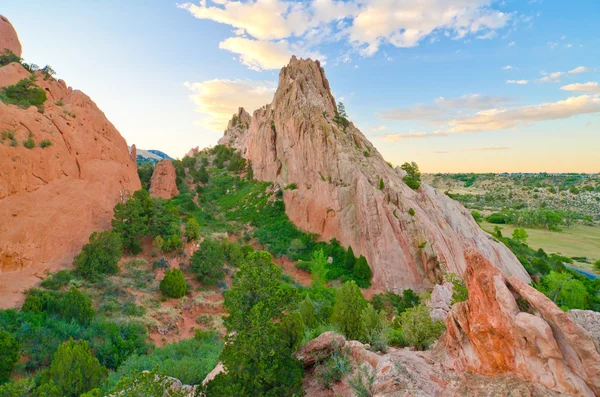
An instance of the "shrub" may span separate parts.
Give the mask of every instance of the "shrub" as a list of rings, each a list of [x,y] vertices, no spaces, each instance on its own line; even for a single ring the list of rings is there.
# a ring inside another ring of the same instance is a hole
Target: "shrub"
[[[163,279],[160,283],[160,289],[163,294],[167,297],[172,298],[180,298],[184,296],[186,292],[187,288],[186,282],[183,273],[178,269],[174,269],[172,270],[167,270]]]
[[[23,146],[29,149],[33,149],[35,146],[35,142],[33,139],[33,138],[32,134],[29,134],[29,136],[27,140],[23,141]]]
[[[56,389],[60,396],[73,397],[78,397],[82,394],[102,385],[108,375],[108,370],[99,363],[98,359],[93,356],[91,352],[87,341],[76,341],[70,339],[59,346],[53,358],[52,363],[49,368],[42,376],[42,384],[54,383]]]
[[[303,322],[306,327],[313,327],[316,323],[315,311],[315,307],[312,301],[308,295],[304,299],[299,306],[299,311],[302,318]]]
[[[589,294],[584,284],[580,281],[576,279],[570,274],[566,272],[558,272],[552,271],[547,275],[542,277],[540,289],[543,293],[565,311],[571,309],[587,309],[588,304],[587,300]]]
[[[115,274],[119,272],[118,263],[123,252],[123,247],[120,236],[116,233],[109,231],[99,232],[95,232],[90,236],[89,243],[84,246],[81,252],[74,260],[74,266],[78,275],[84,278],[92,281],[96,281],[104,274]]]
[[[472,215],[474,220],[478,223],[480,223],[483,221],[483,217],[481,213],[475,210],[473,210],[472,212],[471,210],[471,215]]]
[[[193,241],[197,240],[200,236],[200,226],[198,222],[195,218],[191,217],[186,221],[185,226],[185,232],[184,234],[188,242],[189,241]]]
[[[225,255],[222,245],[214,239],[207,238],[201,242],[198,250],[192,255],[191,262],[192,268],[197,274],[197,280],[208,285],[215,284],[218,280],[222,280],[225,276],[223,268],[224,267]]]
[[[493,213],[486,217],[486,219],[489,223],[498,224],[505,224],[507,223],[504,215],[500,213]]]
[[[370,286],[371,282],[372,273],[370,268],[365,257],[361,255],[356,261],[354,266],[353,273],[354,279],[359,287],[363,288],[367,288]]]
[[[42,140],[39,145],[41,148],[45,148],[51,146],[52,144],[53,143],[49,140]]]
[[[383,310],[377,312],[371,304],[368,304],[366,308],[362,310],[361,319],[361,323],[363,330],[363,340],[370,344],[371,351],[380,351],[384,353],[387,351],[388,334],[387,323],[385,313]]]
[[[375,378],[374,371],[365,365],[361,365],[354,376],[348,380],[349,385],[354,392],[357,397],[370,397],[374,396],[375,392],[374,384]]]
[[[599,273],[600,273],[600,260],[597,260],[593,265],[596,272]]]
[[[315,371],[315,375],[319,382],[319,383],[323,388],[330,389],[334,384],[339,382],[352,368],[352,362],[347,353],[338,349],[336,349],[326,360],[317,364]]]
[[[515,228],[517,229],[513,230],[512,237],[513,239],[518,241],[522,243],[525,243],[528,237],[528,235],[525,229],[521,228]]]
[[[363,332],[361,320],[362,311],[368,305],[355,281],[350,281],[343,284],[341,288],[337,291],[335,302],[331,319],[331,323],[337,327],[347,338],[356,340],[361,339]]]
[[[7,332],[0,330],[0,384],[8,381],[14,367],[19,359],[20,346],[16,338]]]
[[[418,350],[424,350],[430,346],[435,340],[437,340],[445,328],[444,324],[440,321],[434,320],[430,317],[430,308],[420,303],[418,306],[408,309],[400,315],[400,320],[403,337],[409,345],[413,346]]]
[[[380,178],[379,181],[378,188],[379,190],[383,190],[384,186],[384,182],[382,178]]]
[[[403,177],[403,180],[411,189],[416,190],[420,187],[421,181],[421,174],[419,170],[418,165],[414,162],[409,163],[407,162],[401,166],[401,169],[405,171],[407,175]]]
[[[468,290],[464,281],[461,277],[454,273],[449,273],[444,276],[444,280],[453,284],[453,292],[451,300],[452,305],[458,302],[465,302],[468,298]]]
[[[408,212],[410,216],[415,216],[416,213],[414,209],[413,208],[409,208]]]
[[[16,62],[16,63],[20,63],[22,62],[22,58],[21,58],[8,49],[5,49],[0,55],[0,67]]]
[[[183,397],[187,395],[183,390],[173,387],[174,381],[165,375],[154,370],[150,371],[145,370],[140,372],[136,370],[127,375],[123,376],[111,391],[111,395],[123,397]]]
[[[39,296],[29,294],[31,295],[28,295],[21,309],[21,311],[25,312],[29,312],[37,314],[41,313],[43,310],[43,306],[41,298]]]
[[[73,286],[71,289],[62,296],[58,303],[58,312],[64,319],[73,319],[82,324],[88,324],[95,315],[91,299],[86,295]]]
[[[298,188],[296,183],[292,183],[288,185],[284,188],[287,190],[296,190]]]
[[[41,106],[47,99],[45,91],[36,85],[33,78],[25,78],[13,85],[4,88],[0,93],[0,100],[8,104],[15,104],[23,107],[36,106]]]

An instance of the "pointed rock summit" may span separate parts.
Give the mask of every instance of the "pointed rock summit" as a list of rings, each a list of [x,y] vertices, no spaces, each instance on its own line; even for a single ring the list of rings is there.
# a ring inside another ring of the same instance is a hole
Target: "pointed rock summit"
[[[38,70],[35,82],[46,94],[47,100],[38,108],[32,105],[28,108],[0,102],[0,249],[0,308],[15,307],[23,298],[22,292],[33,286],[50,271],[55,271],[71,265],[73,257],[78,254],[92,232],[109,229],[114,205],[142,187],[136,169],[135,154],[131,155],[125,140],[91,99],[83,93],[68,87],[64,81],[45,76]],[[32,75],[17,62],[0,67],[0,89]],[[0,48],[8,48],[20,55],[20,45],[11,25],[3,16],[0,20]]]
[[[166,199],[169,199],[178,195],[179,191],[176,182],[176,171],[171,160],[162,160],[156,164],[152,175],[149,193],[151,197]]]
[[[373,272],[373,284],[376,289],[398,292],[405,288],[420,290],[428,289],[441,280],[444,272],[464,273],[466,268],[464,253],[468,247],[475,247],[505,274],[530,282],[528,274],[510,250],[481,229],[462,205],[424,183],[415,191],[402,180],[405,172],[388,164],[377,150],[351,122],[345,127],[334,119],[337,109],[324,71],[319,62],[292,57],[290,64],[282,69],[279,76],[279,84],[272,103],[256,110],[252,116],[241,108],[230,122],[220,143],[234,148],[251,161],[255,178],[284,186],[295,184],[298,188],[283,190],[287,215],[298,227],[320,235],[325,241],[334,238],[367,258]]]

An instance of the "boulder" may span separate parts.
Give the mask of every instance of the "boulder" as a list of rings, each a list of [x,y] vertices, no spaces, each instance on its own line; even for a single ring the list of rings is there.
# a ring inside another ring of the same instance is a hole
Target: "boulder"
[[[465,251],[467,266],[465,281],[469,291],[468,301],[455,304],[446,319],[447,329],[436,346],[436,353],[440,355],[445,364],[460,372],[470,371],[488,376],[495,376],[506,374],[544,386],[550,390],[575,396],[592,396],[600,394],[600,355],[590,334],[544,295],[516,277],[506,277],[493,266],[487,258],[475,249]]]
[[[510,250],[481,229],[462,205],[423,183],[418,190],[410,189],[402,179],[403,173],[392,168],[358,129],[351,123],[345,128],[333,120],[337,109],[324,71],[319,62],[292,57],[289,64],[280,71],[278,88],[271,103],[255,111],[252,116],[240,108],[230,122],[220,143],[236,149],[242,156],[251,161],[255,178],[282,186],[294,183],[299,188],[292,190],[283,190],[286,212],[291,221],[303,230],[318,234],[325,242],[335,237],[344,246],[351,246],[356,254],[365,255],[372,270],[374,290],[399,293],[407,287],[417,291],[429,290],[442,281],[444,272],[453,272],[462,275],[466,267],[463,253],[467,247],[476,246],[507,276],[514,275],[529,283],[528,274]],[[412,207],[414,216],[408,213]]]
[[[0,102],[0,133],[14,134],[14,141],[8,138],[0,141],[0,308],[16,307],[24,298],[23,292],[39,282],[48,271],[52,272],[72,265],[73,257],[78,254],[92,232],[108,229],[113,213],[113,207],[141,187],[135,162],[131,159],[125,140],[92,100],[82,92],[69,88],[63,80],[47,79],[37,71],[36,84],[46,91],[48,99],[44,104],[43,114],[34,107],[26,109]],[[0,68],[0,82],[15,82],[29,75],[19,64],[13,63]],[[7,21],[0,17],[0,47],[10,44],[13,50],[21,50],[12,39],[7,41]],[[23,144],[30,136],[37,144],[29,150]],[[51,146],[40,147],[41,141],[48,141]]]
[[[169,199],[178,195],[179,191],[177,187],[176,178],[176,171],[171,160],[162,160],[156,164],[152,175],[149,193],[151,197],[166,199]]]
[[[296,358],[302,362],[305,367],[309,367],[331,355],[335,351],[341,349],[347,343],[344,337],[332,331],[327,331],[299,348],[295,354]]]
[[[432,319],[437,320],[444,321],[447,315],[451,308],[451,303],[453,291],[453,284],[448,282],[444,282],[443,284],[439,284],[435,285],[432,291],[431,295],[429,299],[425,304],[431,308],[430,315]]]
[[[8,19],[0,14],[0,53],[4,52],[5,48],[11,51],[16,55],[20,57],[22,56],[22,48],[16,32],[14,28]]]

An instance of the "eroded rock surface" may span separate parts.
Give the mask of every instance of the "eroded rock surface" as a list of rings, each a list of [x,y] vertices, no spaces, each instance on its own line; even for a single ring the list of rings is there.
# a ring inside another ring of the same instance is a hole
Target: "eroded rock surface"
[[[171,160],[162,160],[156,164],[152,175],[149,193],[151,197],[169,199],[178,195],[179,193],[176,182],[176,171]]]
[[[465,251],[467,266],[465,281],[469,291],[469,300],[454,305],[446,320],[447,331],[443,334],[435,350],[442,356],[445,364],[459,371],[470,371],[489,376],[508,374],[521,379],[542,385],[550,390],[575,396],[592,396],[600,394],[600,355],[590,334],[544,295],[516,277],[505,277],[494,267],[486,257],[475,249]]]
[[[26,109],[0,102],[0,133],[13,134],[14,140],[7,138],[0,142],[0,308],[14,307],[23,299],[22,292],[44,277],[46,271],[54,271],[71,265],[72,260],[93,232],[109,228],[114,205],[141,187],[134,161],[130,156],[125,140],[91,99],[80,91],[70,89],[63,80],[45,79],[38,71],[36,84],[46,91],[48,99],[43,106],[43,114],[34,107]],[[0,81],[14,82],[30,75],[21,65],[13,63],[0,68]],[[1,20],[0,47],[7,45],[4,35],[6,24]],[[22,143],[30,137],[35,141],[35,148],[27,149]],[[41,141],[49,141],[50,146],[40,147]]]
[[[444,270],[463,275],[466,265],[463,254],[466,247],[475,246],[507,275],[514,275],[528,282],[529,276],[510,250],[482,230],[463,206],[424,183],[416,192],[402,181],[403,173],[392,168],[352,122],[345,130],[333,121],[336,107],[327,78],[318,61],[292,59],[289,64],[280,71],[278,88],[272,103],[254,112],[252,116],[241,108],[229,124],[221,143],[235,148],[252,163],[255,178],[284,186],[294,183],[299,188],[284,190],[284,199],[288,216],[299,228],[319,234],[324,241],[336,237],[344,246],[352,246],[355,253],[365,255],[372,269],[374,289],[400,291],[405,288],[423,291],[440,282]],[[411,207],[415,212],[414,217],[408,213]]]
[[[6,48],[11,51],[16,55],[20,57],[22,56],[22,48],[16,32],[14,28],[8,19],[0,14],[0,53],[4,52]]]

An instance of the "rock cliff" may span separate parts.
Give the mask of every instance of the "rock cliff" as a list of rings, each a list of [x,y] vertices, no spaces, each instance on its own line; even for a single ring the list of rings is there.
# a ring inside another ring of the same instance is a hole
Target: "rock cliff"
[[[156,164],[152,175],[149,193],[151,197],[169,199],[179,194],[176,182],[176,171],[171,160],[162,160]]]
[[[120,200],[141,187],[136,169],[135,156],[131,157],[124,139],[91,99],[83,93],[68,87],[64,81],[47,78],[37,71],[36,84],[45,91],[48,98],[43,107],[43,113],[35,107],[24,108],[0,102],[0,131],[4,137],[0,144],[0,308],[12,307],[22,299],[21,292],[38,282],[46,270],[54,271],[70,265],[73,258],[87,241],[93,231],[109,228],[114,206]],[[30,75],[19,63],[13,63],[0,68],[0,87],[12,84]],[[5,38],[17,36],[4,18],[0,18],[0,52],[7,46],[14,51],[21,46]],[[35,147],[27,148],[23,143],[31,137]]]
[[[22,56],[22,48],[16,32],[9,20],[5,16],[0,15],[0,53],[5,51],[5,49],[12,51],[16,55],[20,57]]]
[[[481,230],[464,207],[424,183],[416,192],[403,182],[403,170],[391,167],[352,122],[345,130],[334,121],[336,106],[327,78],[318,61],[292,58],[289,64],[280,71],[278,88],[271,103],[255,111],[251,117],[243,108],[231,120],[220,143],[235,148],[252,163],[255,178],[284,186],[295,184],[297,189],[284,189],[284,199],[288,216],[300,228],[318,234],[325,240],[336,237],[344,246],[352,246],[355,253],[365,255],[372,269],[374,288],[398,292],[405,287],[419,290],[428,289],[441,280],[442,272],[447,271],[463,274],[466,267],[463,254],[466,248],[475,247],[485,254],[507,276],[514,275],[527,282],[529,277],[514,255],[503,245]],[[415,211],[414,217],[409,214],[410,207]]]
[[[472,248],[464,254],[468,265],[464,280],[469,290],[468,301],[454,304],[446,320],[447,331],[442,335],[436,347],[446,365],[458,371],[470,371],[488,376],[506,374],[542,385],[551,390],[569,395],[584,396],[600,395],[600,355],[592,335],[559,308],[548,298],[516,277],[506,277],[493,267],[487,258]]]

